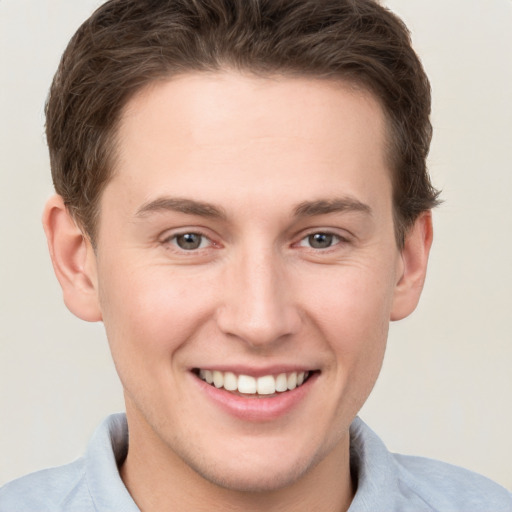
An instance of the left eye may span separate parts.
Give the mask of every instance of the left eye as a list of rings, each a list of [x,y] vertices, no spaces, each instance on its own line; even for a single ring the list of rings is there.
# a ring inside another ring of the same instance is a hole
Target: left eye
[[[205,236],[198,233],[186,233],[182,234],[176,235],[170,240],[182,250],[190,251],[200,249],[205,247],[209,244],[209,240]]]
[[[299,245],[305,247],[310,247],[314,249],[326,249],[340,242],[340,237],[337,236],[331,233],[324,233],[320,232],[311,234],[301,240]]]

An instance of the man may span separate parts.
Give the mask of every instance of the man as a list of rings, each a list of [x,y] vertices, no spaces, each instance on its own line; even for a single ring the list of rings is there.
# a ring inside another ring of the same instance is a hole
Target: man
[[[125,394],[126,416],[112,416],[97,430],[84,458],[70,465],[34,474],[4,487],[0,492],[0,511],[61,510],[65,511],[266,510],[343,511],[411,510],[512,511],[511,494],[481,476],[434,461],[390,454],[373,432],[356,417],[374,385],[382,363],[389,321],[404,318],[415,309],[422,289],[432,237],[431,211],[438,199],[424,166],[431,138],[429,84],[401,21],[373,1],[311,0],[112,0],[103,5],[78,31],[65,52],[51,90],[47,108],[47,133],[56,194],[45,207],[44,223],[54,267],[68,308],[85,321],[103,321]]]

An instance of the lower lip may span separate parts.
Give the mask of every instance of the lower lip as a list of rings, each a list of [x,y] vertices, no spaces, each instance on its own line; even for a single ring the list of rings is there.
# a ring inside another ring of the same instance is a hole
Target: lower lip
[[[217,388],[209,384],[192,374],[194,379],[200,387],[201,391],[213,402],[229,414],[239,419],[252,422],[266,422],[275,420],[288,414],[304,400],[314,384],[318,377],[318,373],[315,372],[300,386],[293,390],[266,397],[265,395],[250,397],[244,397],[225,390],[222,388]]]

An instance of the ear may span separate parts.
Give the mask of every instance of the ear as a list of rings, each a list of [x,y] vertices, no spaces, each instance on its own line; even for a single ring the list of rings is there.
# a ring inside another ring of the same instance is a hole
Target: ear
[[[61,196],[55,195],[49,199],[45,206],[43,217],[43,225],[54,270],[63,292],[64,301],[68,309],[75,315],[84,320],[93,322],[102,320],[98,297],[96,258],[91,244],[88,238],[77,225],[72,217]]]
[[[421,214],[406,234],[404,246],[401,252],[402,268],[402,273],[396,285],[390,319],[394,321],[402,319],[411,314],[417,306],[423,287],[425,279],[429,254],[433,239],[432,216],[431,212],[428,211]]]

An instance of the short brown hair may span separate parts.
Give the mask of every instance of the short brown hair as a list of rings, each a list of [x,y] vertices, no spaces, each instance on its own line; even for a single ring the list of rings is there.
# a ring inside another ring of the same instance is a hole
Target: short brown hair
[[[94,243],[101,193],[114,171],[116,129],[124,107],[133,94],[152,81],[187,72],[220,70],[230,68],[262,74],[284,74],[346,80],[373,93],[382,105],[389,123],[390,139],[390,160],[393,177],[394,213],[397,242],[401,247],[406,232],[420,213],[437,205],[438,193],[431,184],[426,166],[432,131],[430,120],[430,85],[419,59],[412,48],[408,30],[399,18],[373,0],[110,0],[101,6],[79,29],[69,43],[52,84],[46,108],[46,127],[54,186],[78,223]]]

